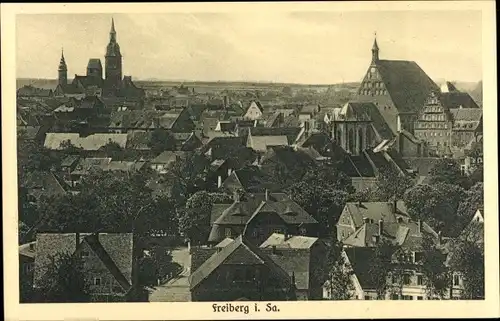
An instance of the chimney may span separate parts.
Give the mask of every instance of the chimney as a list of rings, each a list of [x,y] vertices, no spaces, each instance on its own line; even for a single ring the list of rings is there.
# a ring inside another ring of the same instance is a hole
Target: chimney
[[[277,249],[275,245],[273,245],[272,248],[272,254],[277,254]]]
[[[441,245],[442,243],[442,233],[440,230],[438,233],[438,244]]]
[[[268,201],[269,199],[269,192],[267,188],[265,191],[265,200]]]
[[[397,211],[397,202],[396,197],[393,201],[392,205],[393,213],[396,213]]]
[[[238,191],[236,189],[233,193],[233,198],[234,202],[239,202],[240,200],[240,196]]]
[[[218,176],[217,182],[218,180],[217,186],[219,189],[222,185],[222,177],[220,176]]]
[[[370,221],[370,219],[366,217],[363,218],[364,223],[369,223]]]
[[[76,249],[78,249],[80,244],[80,234],[81,233],[77,232],[75,234],[75,241],[76,241],[75,245]]]
[[[383,221],[381,218],[378,223],[378,235],[380,236],[382,235],[383,227]]]
[[[417,222],[417,233],[420,234],[421,232],[421,222],[420,218]]]

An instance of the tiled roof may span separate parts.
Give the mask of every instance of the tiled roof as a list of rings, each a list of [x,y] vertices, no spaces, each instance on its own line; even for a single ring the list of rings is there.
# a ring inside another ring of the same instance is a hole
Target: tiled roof
[[[440,89],[420,67],[415,61],[389,60],[378,60],[377,63],[378,70],[385,84],[387,90],[395,105],[399,112],[418,112],[424,105],[424,103],[431,91]]]
[[[289,144],[291,145],[295,142],[302,130],[302,127],[273,127],[269,128],[265,127],[252,127],[250,131],[251,136],[255,137],[260,136],[286,136]]]
[[[34,171],[29,173],[28,172],[25,182],[24,187],[30,190],[30,193],[35,194],[38,196],[43,194],[48,196],[53,195],[65,195],[69,187],[64,183],[62,179],[58,178],[55,174],[51,172],[41,171]]]
[[[302,107],[300,111],[301,114],[313,114],[319,111],[319,106],[317,105],[310,104]]]
[[[464,92],[448,92],[446,93],[441,93],[440,98],[441,103],[445,108],[450,109],[461,108],[459,107],[466,108],[479,108],[479,107],[469,94]]]
[[[102,170],[107,171],[123,171],[128,172],[137,171],[139,170],[144,166],[145,162],[127,161],[112,161],[105,165],[102,169]]]
[[[61,166],[64,167],[69,167],[73,165],[78,161],[80,157],[77,155],[69,155],[63,159],[61,163]]]
[[[217,248],[222,248],[228,245],[234,241],[232,238],[226,238],[220,242],[216,245],[214,246]]]
[[[295,285],[298,290],[309,290],[311,274],[310,267],[311,269],[311,257],[309,249],[289,249],[281,248],[273,253],[273,250],[269,248],[265,248],[261,251],[269,256],[272,260],[286,272],[287,272],[291,279],[292,275],[295,280]]]
[[[220,266],[226,264],[244,264],[263,265],[267,266],[272,274],[276,277],[286,286],[290,286],[291,279],[287,273],[266,255],[262,253],[260,249],[243,239],[240,235],[239,237],[216,253],[215,253],[190,275],[189,280],[191,290],[195,289],[198,285],[216,270]]]
[[[150,141],[151,141],[152,133],[149,131],[132,130],[127,132],[127,138],[126,147],[127,149],[142,150],[149,150],[151,149],[149,145]]]
[[[336,121],[371,121],[374,128],[383,139],[390,139],[394,136],[392,132],[376,105],[370,102],[360,102],[352,101],[345,104],[344,106],[339,112],[337,116]]]
[[[456,108],[458,109],[453,109],[449,111],[451,112],[454,122],[468,121],[466,122],[479,122],[482,117],[482,109],[476,108]]]
[[[150,162],[154,164],[169,164],[173,162],[177,159],[179,158],[183,158],[186,156],[186,152],[180,151],[164,151],[157,156],[153,159]]]
[[[344,250],[353,271],[360,284],[363,289],[374,289],[376,285],[373,277],[372,279],[370,268],[375,258],[375,249],[371,247],[353,247],[349,248],[345,248]]]
[[[17,94],[18,96],[35,97],[50,97],[52,94],[52,90],[48,89],[39,88],[29,85],[28,85],[18,89]]]
[[[226,158],[230,156],[231,152],[235,149],[239,147],[245,147],[245,137],[225,136],[227,137],[216,137],[212,138],[209,142],[202,147],[201,152],[205,153],[211,150],[212,157],[213,159],[222,158]]]
[[[364,224],[363,219],[365,218],[372,219],[375,223],[382,219],[387,223],[396,222],[396,214],[393,210],[393,204],[389,202],[363,202],[359,203],[355,202],[349,202],[345,204],[345,208],[351,216],[355,226],[358,228]],[[398,212],[402,203],[398,203]]]
[[[102,169],[106,168],[111,161],[111,158],[89,158],[91,157],[87,158],[80,159],[77,165],[71,174],[76,175],[85,175],[89,173],[92,169]]]
[[[75,75],[74,79],[73,80],[73,84],[75,84],[80,83],[83,87],[87,88],[93,86],[95,86],[99,88],[102,88],[103,84],[103,79],[101,78],[96,77],[92,76],[85,76]]]
[[[109,134],[111,133],[94,134],[84,137],[80,137],[78,133],[47,133],[45,138],[44,147],[50,149],[56,150],[60,149],[60,144],[65,141],[70,141],[74,146],[82,148],[85,150],[97,150],[110,142],[114,142],[121,146],[119,147],[125,148],[127,141],[127,134]]]
[[[419,175],[422,176],[427,176],[435,165],[439,162],[440,158],[429,157],[425,158],[421,157],[416,158],[404,157],[405,162],[409,164],[410,167],[417,170]]]
[[[308,249],[312,247],[318,240],[316,237],[300,236],[295,235],[288,238],[284,234],[274,233],[265,241],[259,247],[264,248],[274,247],[279,248],[302,249]]]
[[[250,147],[255,150],[260,152],[264,152],[269,148],[267,147],[278,146],[287,146],[288,144],[288,140],[286,136],[249,136],[248,139],[247,147]]]
[[[131,286],[132,282],[133,240],[132,233],[101,233],[97,236],[87,233],[80,233],[80,242],[86,242],[90,248],[99,258],[109,271],[127,292]],[[37,241],[35,263],[34,282],[35,286],[39,285],[47,270],[47,264],[50,264],[50,257],[60,254],[68,254],[73,255],[76,250],[76,233],[37,233]]]
[[[223,187],[228,187],[234,184],[240,185],[242,189],[248,192],[261,192],[266,189],[272,189],[273,185],[270,178],[257,167],[252,166],[250,167],[246,167],[233,171],[229,177],[223,182]]]
[[[281,115],[282,114],[278,112],[274,112],[272,113],[264,113],[259,121],[259,122],[263,123],[265,127],[272,127],[277,120]]]

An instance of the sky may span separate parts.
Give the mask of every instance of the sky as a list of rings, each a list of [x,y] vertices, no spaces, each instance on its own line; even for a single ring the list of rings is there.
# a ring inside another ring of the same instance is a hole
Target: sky
[[[329,84],[362,80],[370,62],[375,31],[380,50],[380,59],[413,60],[433,79],[476,82],[482,79],[481,11],[408,11],[328,12],[323,11],[269,12],[232,12],[133,14],[24,14],[16,17],[16,69],[18,78],[56,78],[62,47],[68,66],[68,79],[75,74],[85,74],[88,58],[101,58],[103,65],[112,17],[115,21],[118,42],[123,56],[123,73],[137,79],[220,81],[258,81],[315,84]]]

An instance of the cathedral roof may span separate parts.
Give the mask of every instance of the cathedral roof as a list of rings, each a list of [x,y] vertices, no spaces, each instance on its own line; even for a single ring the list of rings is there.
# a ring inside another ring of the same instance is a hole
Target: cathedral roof
[[[96,86],[100,88],[102,88],[103,82],[104,81],[100,78],[89,76],[83,76],[75,75],[74,79],[73,80],[73,84],[75,84],[80,83],[83,87],[88,88],[86,87]]]
[[[418,112],[422,107],[430,92],[434,90],[439,90],[439,88],[421,68],[415,61],[391,60],[378,60],[377,63],[378,70],[384,82],[388,92],[392,100],[399,112]]]

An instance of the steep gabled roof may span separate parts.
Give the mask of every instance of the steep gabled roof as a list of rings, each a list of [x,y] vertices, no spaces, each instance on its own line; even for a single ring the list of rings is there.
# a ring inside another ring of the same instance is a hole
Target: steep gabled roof
[[[316,237],[301,236],[295,235],[288,238],[284,234],[274,233],[265,241],[260,246],[260,248],[268,248],[270,247],[296,249],[308,249],[312,247],[319,239]]]
[[[421,68],[415,61],[391,60],[378,60],[377,63],[378,70],[382,78],[388,92],[399,112],[419,112],[431,91],[440,89]]]
[[[445,93],[441,93],[440,98],[441,104],[447,109],[453,109],[462,107],[463,108],[479,108],[479,107],[469,94],[464,92],[449,92]]]
[[[195,289],[201,282],[207,278],[220,266],[226,264],[232,265],[236,264],[239,265],[243,264],[248,265],[264,265],[268,267],[273,275],[278,278],[286,285],[290,286],[291,280],[288,274],[258,248],[247,241],[241,236],[240,236],[229,244],[222,248],[219,252],[215,253],[190,275],[189,280],[191,290]]]

